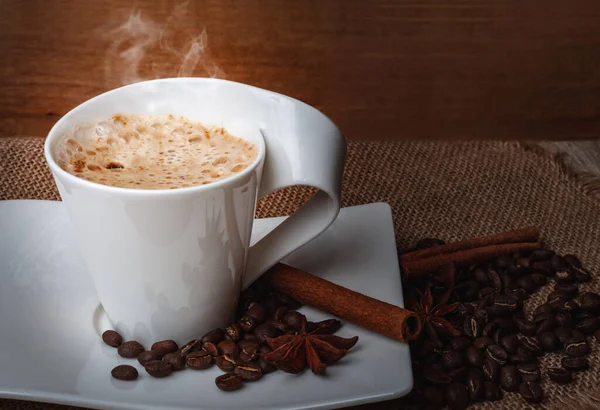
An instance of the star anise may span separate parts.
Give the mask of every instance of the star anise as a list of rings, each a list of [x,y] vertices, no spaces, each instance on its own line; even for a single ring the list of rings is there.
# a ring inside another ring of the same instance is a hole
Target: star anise
[[[265,360],[272,363],[283,371],[295,374],[300,373],[308,365],[314,374],[322,374],[328,365],[335,363],[345,356],[348,350],[355,345],[358,340],[358,336],[351,338],[344,338],[330,334],[323,334],[326,329],[331,327],[336,322],[328,321],[319,322],[320,326],[313,326],[312,330],[307,332],[307,323],[304,317],[299,330],[296,334],[288,334],[273,338],[266,337],[268,345],[273,351],[263,356]]]
[[[419,300],[409,300],[407,304],[408,309],[414,311],[420,318],[431,339],[435,342],[439,342],[439,337],[437,332],[440,331],[456,336],[460,335],[460,332],[447,320],[442,317],[449,314],[459,306],[459,302],[447,304],[448,299],[452,292],[446,292],[441,298],[438,303],[434,305],[434,300],[429,286],[421,296]]]

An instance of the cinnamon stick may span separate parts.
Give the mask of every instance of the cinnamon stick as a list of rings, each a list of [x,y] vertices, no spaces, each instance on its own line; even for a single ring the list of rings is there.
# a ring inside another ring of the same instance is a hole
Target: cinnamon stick
[[[313,306],[319,309],[400,342],[406,342],[417,337],[420,332],[421,326],[420,318],[413,312],[402,308],[364,295],[287,265],[280,263],[269,270],[265,275],[265,279],[276,291],[287,295],[304,304]]]
[[[497,256],[508,255],[523,251],[532,251],[542,247],[541,243],[535,242],[526,242],[522,243],[514,243],[486,246],[472,249],[468,249],[446,254],[437,255],[426,258],[401,262],[405,275],[405,279],[410,279],[430,273],[434,273],[443,266],[453,264],[457,267],[480,263],[499,257]]]
[[[400,259],[403,264],[414,260],[427,258],[439,255],[451,253],[463,250],[471,249],[494,245],[527,242],[536,242],[540,234],[537,227],[531,226],[522,229],[504,232],[502,233],[455,242],[415,251],[402,255]]]

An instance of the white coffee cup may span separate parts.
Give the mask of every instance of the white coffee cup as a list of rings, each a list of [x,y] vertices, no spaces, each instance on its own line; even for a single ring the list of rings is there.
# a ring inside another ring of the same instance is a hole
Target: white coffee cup
[[[83,103],[63,116],[51,130],[45,144],[45,155],[72,224],[82,254],[103,307],[111,323],[125,338],[138,340],[147,346],[154,341],[169,339],[184,343],[214,328],[226,325],[233,314],[240,291],[284,257],[322,233],[339,214],[341,183],[346,151],[345,139],[335,125],[316,109],[289,97],[235,82],[200,78],[170,78],[136,83],[104,93]],[[211,184],[171,190],[137,190],[96,184],[71,175],[57,165],[53,153],[60,136],[77,124],[88,123],[117,114],[175,114],[210,125],[222,126],[233,135],[253,142],[259,149],[258,159],[242,172]],[[257,198],[292,185],[309,185],[320,190],[302,208],[252,247],[250,241]]]

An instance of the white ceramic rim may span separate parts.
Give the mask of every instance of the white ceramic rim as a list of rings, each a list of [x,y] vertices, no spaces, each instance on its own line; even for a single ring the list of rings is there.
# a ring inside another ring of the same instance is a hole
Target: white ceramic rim
[[[256,129],[260,135],[258,143],[259,152],[254,162],[242,171],[226,178],[204,185],[199,185],[188,187],[180,187],[173,189],[139,189],[119,187],[101,184],[83,179],[75,176],[62,169],[56,162],[51,151],[51,144],[59,135],[56,130],[70,117],[88,105],[93,104],[96,100],[111,94],[146,83],[167,82],[187,82],[191,81],[213,83],[218,82],[231,84],[261,92],[268,93],[272,92],[260,88],[237,82],[219,79],[196,77],[178,77],[174,78],[165,78],[134,83],[105,92],[85,101],[69,111],[60,119],[54,125],[49,132],[44,145],[44,153],[47,163],[54,174],[84,188],[94,189],[109,194],[129,195],[139,197],[174,197],[203,192],[220,188],[234,181],[245,177],[254,171],[265,157],[265,142],[261,128]]]

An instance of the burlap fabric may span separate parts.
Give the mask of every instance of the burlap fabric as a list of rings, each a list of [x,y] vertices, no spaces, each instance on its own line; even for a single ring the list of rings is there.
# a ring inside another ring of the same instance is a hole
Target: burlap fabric
[[[559,163],[549,156],[514,143],[487,142],[453,143],[350,143],[343,192],[343,206],[383,201],[392,206],[398,248],[408,247],[424,235],[456,240],[531,225],[539,226],[547,243],[558,252],[577,254],[588,268],[595,272],[594,281],[581,287],[600,292],[600,245],[600,201],[584,189]],[[43,157],[42,139],[34,138],[0,139],[0,199],[59,199]],[[544,378],[543,385],[547,398],[538,408],[566,409],[600,408],[600,345],[592,341],[591,370],[577,374],[575,384],[560,387]],[[261,201],[257,212],[260,217],[288,215],[309,197],[311,191],[303,188],[294,188],[277,193]],[[529,408],[516,393],[507,393],[501,402],[483,404],[475,407],[501,409]],[[5,400],[0,402],[0,409],[42,409],[59,408],[51,405]],[[526,307],[529,312],[546,297],[550,290],[548,286],[531,298]],[[396,409],[401,407],[397,401],[363,406],[359,409]],[[559,355],[555,354],[542,359],[542,368],[558,364]]]

